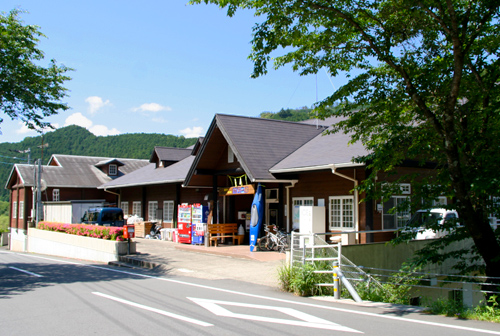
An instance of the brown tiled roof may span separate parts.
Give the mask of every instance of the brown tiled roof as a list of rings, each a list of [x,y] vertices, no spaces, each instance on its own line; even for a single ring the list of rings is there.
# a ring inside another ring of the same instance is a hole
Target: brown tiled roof
[[[155,158],[157,157],[160,161],[168,161],[177,162],[186,158],[191,154],[192,149],[181,148],[165,147],[159,146],[155,146],[154,150],[151,157],[150,162],[156,162]]]
[[[194,156],[188,156],[188,157],[165,168],[156,168],[155,163],[151,163],[146,166],[120,178],[109,182],[100,186],[99,189],[115,188],[157,184],[172,183],[179,183],[184,182],[187,173],[194,159]]]
[[[202,163],[205,149],[212,140],[211,136],[219,130],[225,140],[229,145],[251,181],[257,181],[276,180],[268,170],[285,157],[289,155],[322,132],[323,128],[300,123],[249,117],[217,114],[213,120],[204,142],[196,157],[195,162],[188,175],[186,185],[194,173],[198,163]]]
[[[54,154],[48,162],[52,165],[42,166],[42,177],[49,187],[86,188],[95,188],[113,179],[96,167],[96,164],[106,161],[114,161],[111,158],[86,156],[64,155]],[[34,166],[25,164],[16,164],[13,169],[7,182],[8,184],[15,170],[21,178],[24,186],[34,186],[33,176]],[[148,160],[128,159],[124,159],[120,158],[119,161],[124,165],[120,167],[120,176],[127,174],[148,164]]]

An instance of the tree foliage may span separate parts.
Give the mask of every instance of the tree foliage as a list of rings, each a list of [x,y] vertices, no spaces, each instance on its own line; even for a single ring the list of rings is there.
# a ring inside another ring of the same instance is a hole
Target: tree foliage
[[[475,263],[491,277],[500,277],[500,247],[498,239],[489,223],[488,216],[498,211],[495,200],[500,194],[500,102],[499,98],[500,48],[499,2],[495,0],[428,0],[406,1],[397,0],[375,1],[353,0],[192,0],[192,3],[214,3],[226,9],[230,17],[239,8],[252,9],[260,18],[253,31],[253,47],[250,57],[254,63],[253,77],[266,74],[271,61],[275,68],[290,65],[302,75],[314,73],[324,67],[334,76],[346,74],[349,82],[315,107],[321,117],[340,116],[334,131],[353,132],[352,141],[362,141],[372,154],[357,160],[366,163],[371,175],[362,187],[372,197],[388,196],[377,184],[376,178],[380,173],[393,171],[408,159],[412,159],[423,165],[427,162],[434,162],[434,173],[432,177],[404,176],[399,181],[419,181],[419,196],[424,196],[428,205],[438,195],[446,195],[453,198],[464,228],[456,234],[455,239],[472,238],[476,251],[484,263]],[[414,206],[422,206],[420,197],[413,195]],[[337,103],[341,108],[334,111],[327,109]]]
[[[262,112],[260,115],[261,118],[280,120],[292,121],[296,121],[296,122],[310,119],[314,116],[311,113],[312,109],[310,108],[305,107],[298,109],[292,109],[288,108],[286,109],[282,108],[279,112],[273,113],[275,112]]]
[[[61,110],[66,110],[70,107],[60,102],[66,95],[67,89],[63,87],[63,83],[71,78],[64,74],[71,69],[57,63],[52,59],[46,68],[39,64],[44,58],[44,54],[37,46],[40,37],[45,37],[36,25],[24,25],[19,16],[21,12],[13,9],[9,14],[0,13],[0,108],[9,118],[21,120],[28,128],[40,130],[51,125],[43,120],[43,118],[56,114]],[[0,123],[4,121],[1,117]]]

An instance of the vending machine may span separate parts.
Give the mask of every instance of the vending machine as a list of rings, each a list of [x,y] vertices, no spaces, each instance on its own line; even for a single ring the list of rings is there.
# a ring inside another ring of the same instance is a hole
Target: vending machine
[[[178,218],[177,222],[178,226],[178,242],[180,243],[191,244],[191,237],[192,227],[191,223],[192,217],[191,205],[187,204],[188,203],[183,203],[178,206]]]
[[[192,244],[204,244],[204,238],[205,234],[204,229],[205,229],[203,225],[207,223],[209,211],[208,206],[204,206],[200,204],[193,204],[191,208],[192,212],[191,229],[192,227],[191,236],[191,240]]]

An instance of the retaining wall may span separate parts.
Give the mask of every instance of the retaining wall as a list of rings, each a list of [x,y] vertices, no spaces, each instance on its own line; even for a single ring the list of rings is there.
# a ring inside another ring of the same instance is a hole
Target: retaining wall
[[[124,255],[128,254],[128,242],[124,241],[120,242],[88,237],[86,237],[51,231],[29,228],[28,235],[27,251],[29,252],[57,256],[93,261],[106,262],[118,260],[120,255]],[[130,253],[136,253],[136,242],[130,242]]]

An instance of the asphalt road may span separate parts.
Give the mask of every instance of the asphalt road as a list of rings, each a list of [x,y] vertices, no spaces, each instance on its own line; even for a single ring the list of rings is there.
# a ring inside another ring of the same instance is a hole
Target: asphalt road
[[[213,280],[157,274],[146,270],[126,269],[59,258],[0,251],[0,335],[237,335],[346,335],[355,334],[378,335],[474,335],[487,334],[500,335],[500,325],[485,322],[461,320],[423,314],[389,310],[384,308],[349,305],[303,298],[280,292],[272,287],[232,280]]]

